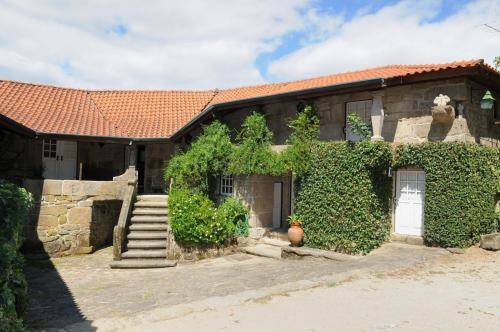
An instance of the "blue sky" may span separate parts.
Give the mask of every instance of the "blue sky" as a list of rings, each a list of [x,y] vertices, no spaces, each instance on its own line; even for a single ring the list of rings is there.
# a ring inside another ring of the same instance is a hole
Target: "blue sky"
[[[500,34],[486,28],[484,24],[500,27],[500,0],[385,0],[366,1],[286,0],[240,0],[226,1],[220,0],[148,1],[147,6],[137,0],[78,1],[38,0],[0,0],[0,78],[86,88],[183,89],[219,88],[304,78],[395,63],[416,63],[443,62],[482,57],[489,63],[500,51]]]
[[[355,19],[357,15],[369,15],[375,13],[385,7],[397,4],[399,0],[373,0],[331,1],[325,0],[313,1],[313,8],[316,8],[319,12],[328,13],[331,15],[340,15],[345,24]],[[267,79],[272,80],[273,76],[268,74],[268,64],[290,53],[299,49],[303,46],[301,41],[307,38],[307,31],[294,31],[283,36],[283,42],[277,48],[270,52],[261,53],[257,58],[255,64],[262,76]],[[472,0],[443,0],[429,21],[430,22],[440,22],[453,15]]]

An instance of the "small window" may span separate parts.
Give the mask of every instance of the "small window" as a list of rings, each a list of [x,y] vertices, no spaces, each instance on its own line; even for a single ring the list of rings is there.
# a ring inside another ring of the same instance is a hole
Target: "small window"
[[[44,140],[43,143],[43,156],[46,158],[56,158],[56,149],[57,143],[56,145],[56,140]]]
[[[231,175],[222,175],[220,179],[220,193],[221,195],[230,196],[233,194],[233,176]]]

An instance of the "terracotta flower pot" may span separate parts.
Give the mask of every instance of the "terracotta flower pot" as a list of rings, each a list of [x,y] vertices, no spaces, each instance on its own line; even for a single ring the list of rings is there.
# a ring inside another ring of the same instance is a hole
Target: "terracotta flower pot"
[[[304,231],[299,223],[293,223],[289,226],[291,227],[288,230],[288,238],[292,246],[296,246],[296,247],[301,245],[304,235]]]

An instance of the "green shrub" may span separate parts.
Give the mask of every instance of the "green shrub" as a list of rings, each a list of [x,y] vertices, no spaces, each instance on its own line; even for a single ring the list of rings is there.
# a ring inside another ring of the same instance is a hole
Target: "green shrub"
[[[297,176],[301,176],[307,170],[310,165],[311,157],[310,157],[312,146],[318,141],[319,135],[319,119],[312,105],[307,105],[302,112],[298,113],[296,117],[290,121],[288,126],[293,130],[287,141],[288,147],[282,154],[282,159],[287,170],[294,172]]]
[[[24,275],[23,270],[24,261],[22,255],[18,251],[22,243],[23,226],[27,218],[27,214],[33,203],[33,199],[29,193],[13,184],[0,179],[0,331],[14,331],[23,330],[22,316],[26,308],[27,300],[27,286]]]
[[[235,229],[234,236],[248,236],[249,232],[248,215],[248,210],[244,207],[242,203],[236,199],[232,197],[227,197],[224,201],[218,208],[218,215],[221,220],[229,220],[235,225]]]
[[[395,167],[416,166],[422,168],[426,174],[425,200],[424,207],[424,238],[427,244],[445,247],[467,247],[477,242],[482,234],[493,232],[498,228],[498,217],[495,213],[495,196],[500,188],[500,153],[498,149],[489,148],[470,143],[458,143],[437,142],[415,145],[402,145],[396,150]]]
[[[391,180],[384,174],[391,164],[392,156],[390,144],[382,142],[319,142],[313,145],[311,155],[311,163],[313,167],[308,168],[304,174],[298,178],[300,189],[296,197],[296,213],[300,216],[305,233],[305,244],[308,246],[335,250],[348,253],[366,253],[380,245],[388,236],[390,229],[390,212]]]
[[[165,179],[173,178],[173,184],[174,188],[181,188],[196,191],[207,194],[209,190],[209,185],[210,179],[216,175],[226,173],[233,147],[230,139],[228,127],[218,121],[214,121],[208,126],[204,128],[202,133],[193,143],[185,153],[179,152],[170,160],[165,172]]]
[[[281,175],[284,171],[278,154],[271,149],[273,135],[267,126],[264,115],[254,112],[246,118],[242,126],[242,129],[237,138],[237,145],[234,150],[229,168],[229,173],[237,175],[243,174],[248,175],[252,174],[269,175]]]
[[[349,113],[346,119],[347,123],[350,127],[351,131],[358,136],[359,136],[361,140],[370,140],[370,139],[372,135],[372,130],[371,125],[368,124],[363,121],[357,113]]]
[[[188,244],[197,245],[218,245],[234,236],[236,231],[237,226],[241,228],[245,226],[242,224],[246,219],[247,212],[240,202],[232,198],[228,198],[218,207],[207,197],[202,194],[183,189],[174,190],[170,193],[168,203],[171,227],[176,241]]]

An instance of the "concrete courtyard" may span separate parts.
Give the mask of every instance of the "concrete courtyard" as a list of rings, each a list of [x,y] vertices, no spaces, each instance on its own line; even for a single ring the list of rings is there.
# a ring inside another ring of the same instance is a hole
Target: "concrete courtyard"
[[[445,250],[398,244],[388,244],[369,255],[352,261],[344,262],[318,259],[278,260],[238,254],[192,263],[182,264],[175,268],[152,270],[112,270],[108,267],[111,257],[110,249],[105,249],[91,255],[30,262],[27,270],[31,303],[27,315],[29,325],[38,329],[76,331],[234,331],[322,331],[341,330],[364,331],[393,330],[473,330],[489,331],[500,329],[500,252],[489,252],[473,247],[461,255],[452,254]]]

